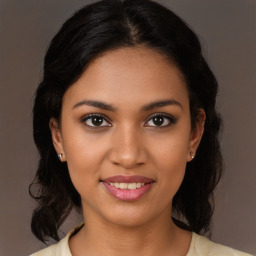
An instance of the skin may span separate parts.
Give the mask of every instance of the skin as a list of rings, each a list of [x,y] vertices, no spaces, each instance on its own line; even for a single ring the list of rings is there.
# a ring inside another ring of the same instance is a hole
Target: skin
[[[143,46],[130,48],[122,48],[108,52],[93,60],[77,82],[72,85],[66,92],[63,99],[60,127],[55,119],[50,120],[53,143],[57,153],[62,153],[63,161],[67,161],[72,182],[81,196],[85,226],[75,235],[70,238],[69,244],[73,256],[88,255],[132,255],[136,253],[142,255],[187,255],[191,239],[191,233],[178,228],[171,220],[172,199],[180,186],[184,176],[186,163],[192,160],[191,153],[195,154],[204,130],[205,112],[200,110],[195,128],[191,130],[191,124],[188,91],[182,74],[175,64],[157,51]],[[99,181],[114,175],[139,175],[151,178],[155,181],[149,192],[137,200],[128,202],[114,198]],[[86,119],[87,114],[102,114],[106,120],[98,127],[93,127],[92,119]],[[99,106],[90,106],[83,102],[90,100],[103,102],[114,107],[113,111],[100,108]],[[173,104],[162,106],[156,106],[150,109],[145,107],[155,102],[171,100]],[[153,122],[152,115],[161,113],[167,115],[161,124]]]

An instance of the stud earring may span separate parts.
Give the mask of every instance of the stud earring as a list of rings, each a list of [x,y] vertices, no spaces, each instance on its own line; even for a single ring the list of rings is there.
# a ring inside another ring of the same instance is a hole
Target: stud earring
[[[61,162],[62,162],[62,153],[58,154],[58,157]]]
[[[191,150],[190,155],[192,160],[193,160],[195,156],[194,156],[192,151]]]

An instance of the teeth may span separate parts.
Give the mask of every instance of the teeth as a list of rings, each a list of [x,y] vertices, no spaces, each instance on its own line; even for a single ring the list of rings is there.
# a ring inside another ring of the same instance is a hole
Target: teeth
[[[145,184],[143,183],[136,183],[136,188],[139,188]]]
[[[110,185],[116,187],[116,188],[125,189],[133,190],[137,188],[139,188],[144,185],[146,184],[144,183],[120,183],[114,182],[116,183],[110,183]]]
[[[120,183],[116,183],[118,182],[114,183],[114,185],[116,188],[120,188]]]
[[[126,183],[120,183],[120,189],[127,189],[128,188],[128,184]]]
[[[136,183],[129,183],[128,185],[128,189],[133,190],[131,189],[136,189]]]

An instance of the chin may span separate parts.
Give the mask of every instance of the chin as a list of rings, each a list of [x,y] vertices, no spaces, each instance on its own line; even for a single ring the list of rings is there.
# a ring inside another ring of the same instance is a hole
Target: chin
[[[134,228],[145,225],[152,222],[153,220],[158,218],[161,214],[161,210],[159,207],[156,211],[155,207],[151,207],[150,205],[143,204],[139,204],[139,202],[121,202],[123,203],[116,205],[111,206],[113,207],[108,207],[108,209],[102,209],[101,214],[102,212],[102,217],[110,223],[108,224],[113,224],[120,227],[127,228]],[[172,216],[171,215],[171,211],[168,207],[168,215]]]
[[[134,228],[145,225],[151,220],[150,216],[145,216],[145,214],[135,213],[127,213],[127,212],[124,214],[112,214],[112,216],[109,216],[108,221],[113,224],[120,227],[125,228]]]

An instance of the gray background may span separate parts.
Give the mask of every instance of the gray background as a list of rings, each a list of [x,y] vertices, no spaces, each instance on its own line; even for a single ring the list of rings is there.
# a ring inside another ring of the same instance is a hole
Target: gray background
[[[226,167],[225,175],[217,190],[216,197],[216,208],[214,217],[213,240],[251,253],[256,254],[256,200],[256,166],[255,162],[256,144],[256,69],[256,0],[172,0],[160,1],[171,8],[188,22],[200,37],[206,57],[216,75],[220,85],[218,100],[218,107],[224,119],[224,129],[222,139],[222,145]],[[76,10],[89,1],[69,0],[0,0],[0,144],[0,191],[0,256],[25,256],[45,246],[34,238],[30,230],[30,220],[34,203],[28,196],[28,186],[35,173],[37,158],[37,153],[32,138],[32,127],[31,114],[34,92],[42,74],[43,57],[49,41],[64,21]],[[63,230],[67,230],[80,221],[76,214],[65,223]]]

